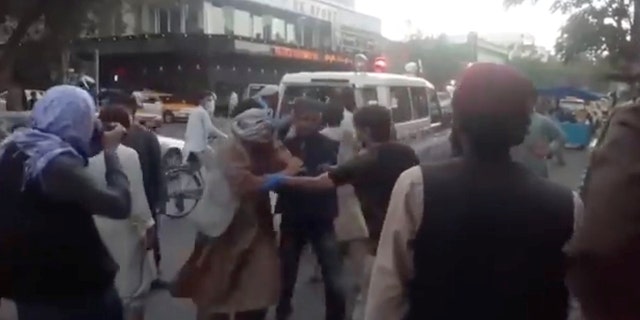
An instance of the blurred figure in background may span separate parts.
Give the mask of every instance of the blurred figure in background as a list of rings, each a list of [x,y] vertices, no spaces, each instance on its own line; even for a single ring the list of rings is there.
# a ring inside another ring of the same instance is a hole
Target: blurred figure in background
[[[15,132],[6,139],[0,150],[0,174],[3,182],[0,186],[0,200],[4,206],[0,214],[0,296],[16,301],[19,320],[84,320],[88,319],[123,320],[122,304],[114,287],[114,280],[118,267],[100,238],[92,216],[97,215],[112,219],[128,219],[131,207],[130,184],[115,151],[126,131],[120,124],[105,133],[96,118],[95,105],[91,96],[80,88],[69,86],[57,86],[48,90],[36,104],[32,114],[32,127]],[[97,184],[86,169],[89,159],[103,151],[105,183]]]
[[[239,103],[239,99],[238,94],[234,91],[232,90],[229,97],[228,112],[228,116],[231,117],[231,115],[238,104]]]
[[[565,165],[564,154],[565,137],[564,133],[557,123],[550,118],[534,110],[532,114],[527,135],[522,143],[512,149],[512,156],[515,161],[519,162],[536,174],[544,178],[548,178],[548,158],[554,156],[560,165]],[[529,102],[534,106],[535,97]]]
[[[185,133],[185,144],[183,152],[186,162],[190,164],[196,171],[202,163],[199,158],[199,154],[205,151],[208,147],[210,139],[215,138],[227,138],[227,135],[213,124],[211,113],[213,108],[215,108],[215,103],[214,94],[210,92],[206,92],[202,94],[199,107],[195,108],[189,115]]]
[[[128,220],[116,220],[100,217],[94,217],[97,226],[103,241],[120,267],[116,277],[116,287],[123,302],[126,320],[144,320],[145,305],[155,273],[150,250],[154,247],[153,243],[157,240],[153,231],[155,223],[147,200],[142,168],[138,153],[133,149],[124,145],[119,145],[116,150],[122,164],[123,169],[130,182],[131,204],[131,212]],[[132,127],[131,118],[125,106],[116,104],[102,108],[99,117],[105,126],[117,123],[128,129]],[[96,184],[106,185],[104,159],[100,154],[90,159],[88,169]]]

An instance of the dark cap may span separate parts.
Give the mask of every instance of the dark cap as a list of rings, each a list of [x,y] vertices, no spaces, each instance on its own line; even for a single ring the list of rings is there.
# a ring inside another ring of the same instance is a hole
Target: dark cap
[[[465,70],[461,76],[452,99],[452,106],[454,113],[470,115],[491,114],[501,114],[518,112],[517,108],[530,108],[532,99],[534,99],[536,94],[535,88],[530,80],[513,68],[509,66],[491,63],[475,63]]]

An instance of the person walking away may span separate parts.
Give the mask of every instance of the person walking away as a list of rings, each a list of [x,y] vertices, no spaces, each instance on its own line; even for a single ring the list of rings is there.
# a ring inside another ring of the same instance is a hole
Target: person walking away
[[[580,198],[568,189],[538,176],[510,159],[510,148],[524,141],[532,110],[533,84],[511,67],[489,63],[477,63],[467,68],[462,75],[453,98],[453,127],[462,146],[462,156],[445,162],[413,167],[402,174],[394,187],[375,262],[366,313],[366,320],[397,319],[567,319],[568,291],[564,284],[565,258],[562,249],[571,236],[575,221],[579,221],[582,210]]]
[[[131,203],[131,212],[128,220],[116,220],[100,217],[94,217],[96,225],[103,241],[120,267],[116,277],[116,287],[124,305],[125,320],[144,320],[145,310],[145,305],[155,273],[152,263],[152,256],[149,254],[155,240],[154,232],[149,232],[155,224],[146,196],[143,173],[138,153],[133,149],[124,145],[117,146],[116,152],[121,160],[123,170],[130,181]],[[105,126],[117,123],[128,129],[132,126],[131,119],[126,108],[120,105],[111,105],[101,109],[99,117]],[[104,178],[105,170],[104,159],[100,154],[89,160],[88,170],[96,184],[107,185]]]
[[[584,220],[567,247],[569,271],[567,281],[572,292],[578,300],[585,319],[640,319],[640,307],[637,302],[640,298],[639,276],[637,271],[640,266],[638,226],[638,217],[639,209],[637,198],[640,193],[640,185],[636,180],[640,158],[639,148],[640,104],[623,104],[616,106],[598,138],[598,143],[592,152],[582,189],[583,198],[585,202],[585,213]]]
[[[154,221],[154,226],[146,229],[148,242],[152,247],[157,278],[152,282],[152,289],[163,289],[168,287],[168,283],[162,280],[161,265],[161,254],[159,236],[159,218],[162,212],[166,211],[167,193],[166,184],[162,162],[162,153],[160,144],[157,135],[152,131],[135,121],[135,116],[139,106],[134,96],[122,95],[111,98],[107,107],[114,107],[117,112],[106,113],[105,117],[111,114],[120,116],[116,118],[107,119],[107,122],[117,122],[122,124],[129,123],[130,127],[127,130],[127,134],[123,142],[124,145],[136,151],[141,165],[145,193],[147,202],[152,214]],[[124,119],[120,110],[126,110],[128,118]]]
[[[235,109],[239,102],[239,98],[237,93],[236,92],[232,90],[229,97],[228,112],[229,117],[231,117],[231,115],[234,109]]]
[[[0,296],[16,301],[19,320],[123,320],[122,304],[114,287],[114,278],[118,268],[101,239],[94,222],[92,215],[121,220],[129,218],[131,203],[128,180],[115,151],[126,131],[120,124],[104,134],[95,115],[95,105],[89,94],[81,89],[73,86],[57,86],[48,90],[36,104],[32,113],[32,127],[16,131],[5,140],[0,148],[0,200],[4,204],[0,215]],[[106,184],[96,184],[86,169],[88,159],[103,151]]]
[[[548,157],[555,154],[557,159],[560,164],[564,165],[564,159],[563,152],[565,141],[565,136],[558,124],[550,118],[546,116],[534,111],[531,116],[528,132],[523,142],[512,149],[512,155],[514,160],[522,164],[531,171],[540,176],[545,178],[549,178],[548,165]]]
[[[365,147],[357,156],[350,160],[325,173],[315,177],[292,177],[284,179],[283,184],[295,187],[318,189],[332,189],[340,186],[349,185],[353,186],[366,222],[369,234],[367,258],[364,264],[364,282],[361,287],[362,295],[366,294],[370,277],[370,269],[377,250],[379,238],[394,184],[401,173],[420,163],[413,149],[409,146],[392,141],[391,132],[392,125],[390,112],[387,108],[379,106],[367,106],[357,109],[354,115],[353,121],[358,139]],[[366,301],[362,301],[362,305],[366,305]]]
[[[274,139],[274,130],[270,113],[261,109],[250,109],[235,117],[232,127],[232,137],[217,150],[225,166],[224,171],[231,188],[237,195],[239,205],[231,223],[221,236],[211,239],[202,234],[198,235],[193,253],[178,273],[171,293],[176,297],[190,298],[197,307],[198,320],[221,320],[225,319],[246,320],[264,320],[269,307],[277,303],[280,284],[279,261],[272,220],[269,191],[277,187],[277,178],[281,175],[295,175],[301,170],[302,162],[298,159],[294,158],[282,144]]]
[[[27,103],[27,110],[29,111],[33,110],[34,106],[37,101],[38,100],[36,91],[30,91],[30,97]]]
[[[275,211],[283,214],[280,226],[281,237],[280,246],[281,272],[283,280],[279,303],[276,312],[276,319],[285,320],[290,318],[292,311],[291,302],[297,280],[300,257],[306,244],[310,243],[319,261],[325,288],[325,319],[330,320],[340,320],[345,318],[345,294],[342,258],[339,250],[333,225],[338,208],[336,191],[334,189],[319,191],[312,191],[284,187],[277,189],[278,199]],[[303,161],[305,169],[304,175],[317,175],[336,163],[339,143],[328,138],[320,133],[323,111],[328,107],[322,102],[301,98],[295,102],[293,114],[296,136],[287,139],[283,142],[293,155]]]

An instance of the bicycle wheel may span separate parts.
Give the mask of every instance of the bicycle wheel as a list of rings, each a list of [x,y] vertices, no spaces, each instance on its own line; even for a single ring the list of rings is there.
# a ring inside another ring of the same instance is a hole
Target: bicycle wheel
[[[167,208],[164,213],[167,217],[174,219],[182,218],[188,216],[195,208],[202,198],[204,190],[204,185],[202,176],[199,172],[195,172],[188,167],[184,166],[170,169],[166,172],[168,197]]]

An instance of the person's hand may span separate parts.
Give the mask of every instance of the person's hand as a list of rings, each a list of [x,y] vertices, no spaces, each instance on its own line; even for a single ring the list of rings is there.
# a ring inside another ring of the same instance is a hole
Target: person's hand
[[[103,148],[106,150],[113,150],[119,146],[126,133],[126,129],[122,125],[118,124],[114,124],[111,130],[104,133],[102,139]]]
[[[153,227],[148,228],[144,237],[144,245],[147,251],[148,250],[153,250],[157,240],[157,229],[155,226],[151,226]]]
[[[327,172],[335,168],[336,166],[326,163],[318,166],[318,169],[322,172]]]
[[[546,159],[551,153],[550,147],[548,144],[544,143],[537,143],[532,149],[533,155],[541,159]]]
[[[292,157],[288,162],[286,167],[283,173],[287,175],[293,176],[296,175],[302,171],[303,171],[304,165],[303,161],[300,159],[296,157]]]

